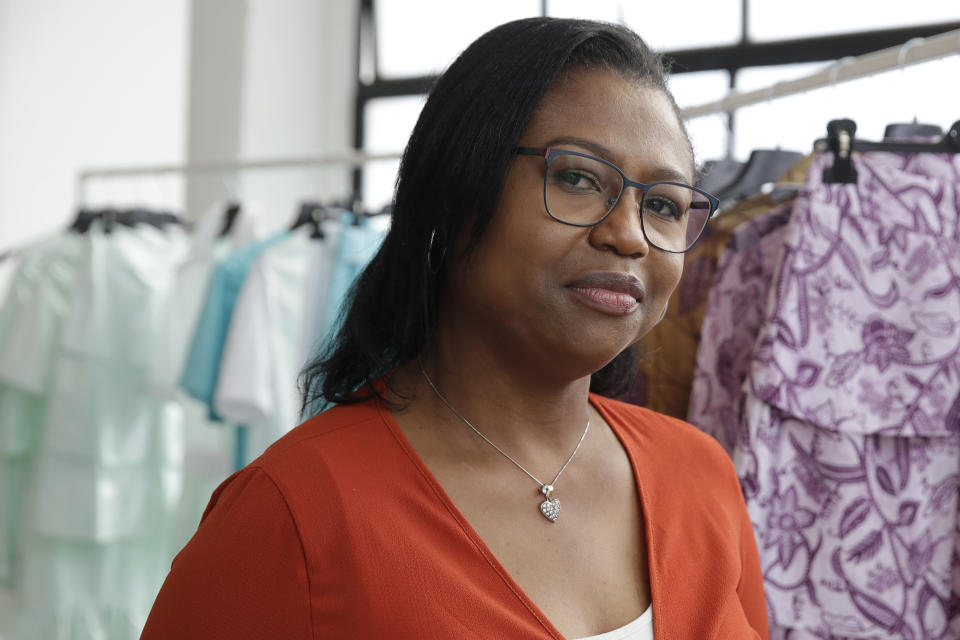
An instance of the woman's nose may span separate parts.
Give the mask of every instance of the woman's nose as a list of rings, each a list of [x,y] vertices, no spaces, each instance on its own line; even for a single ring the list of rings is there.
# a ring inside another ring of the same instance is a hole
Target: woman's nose
[[[631,257],[642,257],[649,252],[650,246],[644,234],[640,214],[640,207],[642,203],[643,196],[642,192],[635,188],[627,188],[621,195],[614,208],[603,220],[592,228],[590,236],[591,243],[597,248],[603,250],[611,250],[620,255]]]

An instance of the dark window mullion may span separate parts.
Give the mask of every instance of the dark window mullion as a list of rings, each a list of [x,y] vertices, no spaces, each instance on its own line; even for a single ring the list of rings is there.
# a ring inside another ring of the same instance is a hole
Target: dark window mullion
[[[850,56],[856,56],[899,45],[913,38],[928,37],[950,30],[960,29],[960,22],[948,22],[931,25],[885,29],[759,43],[751,41],[749,31],[749,0],[741,0],[741,40],[734,45],[666,52],[671,73],[723,70],[729,71],[729,88],[735,88],[737,71],[745,67],[770,66],[809,62],[826,62]],[[363,150],[365,139],[364,115],[369,101],[378,98],[426,94],[439,76],[431,75],[397,79],[382,79],[379,74],[377,55],[378,45],[375,0],[359,0],[358,28],[357,76],[354,117],[354,148]],[[732,156],[736,135],[736,120],[734,112],[727,112],[727,156]],[[373,56],[373,80],[368,85],[362,81],[360,64],[364,56]],[[354,191],[359,194],[362,187],[363,170],[361,166],[354,171]],[[541,13],[547,16],[548,0],[541,0]]]

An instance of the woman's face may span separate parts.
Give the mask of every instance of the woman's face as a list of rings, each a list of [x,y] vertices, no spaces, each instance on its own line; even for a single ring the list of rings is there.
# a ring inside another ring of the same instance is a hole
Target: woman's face
[[[543,375],[577,379],[601,368],[625,348],[642,338],[661,318],[681,275],[683,256],[658,250],[645,241],[638,212],[641,192],[627,188],[611,215],[594,227],[576,227],[557,222],[548,215],[543,198],[545,162],[541,156],[516,156],[507,173],[502,195],[488,228],[470,257],[453,259],[441,303],[440,330],[447,324],[459,335],[468,336],[528,367],[540,368]],[[562,148],[600,157],[618,166],[631,180],[646,183],[662,180],[692,182],[693,162],[687,141],[666,94],[613,71],[578,69],[554,86],[540,105],[520,141],[520,146]]]

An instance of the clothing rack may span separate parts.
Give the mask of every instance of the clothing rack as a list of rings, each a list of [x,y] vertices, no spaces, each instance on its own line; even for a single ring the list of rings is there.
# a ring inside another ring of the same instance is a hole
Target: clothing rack
[[[838,83],[953,55],[960,55],[960,29],[927,38],[911,39],[902,45],[855,57],[843,58],[823,70],[794,80],[780,81],[766,88],[744,92],[733,91],[722,99],[682,109],[683,118],[687,120],[730,111],[780,98],[834,85]]]
[[[358,167],[369,162],[384,160],[397,160],[403,156],[399,153],[369,153],[353,150],[314,155],[284,156],[272,158],[202,162],[183,164],[155,165],[93,168],[79,171],[76,176],[74,200],[76,209],[81,208],[85,199],[86,186],[89,181],[94,179],[133,176],[166,175],[192,175],[224,173],[233,173],[241,171],[336,165],[351,167]]]
[[[85,199],[86,186],[90,180],[104,178],[161,175],[195,175],[224,173],[228,174],[241,171],[296,168],[301,167],[318,167],[330,165],[338,165],[346,167],[358,167],[373,161],[402,159],[401,153],[368,153],[352,150],[326,154],[289,156],[268,158],[203,162],[180,164],[92,168],[79,171],[76,176],[74,200],[76,210],[81,210]],[[238,469],[244,465],[247,434],[245,426],[236,426],[235,465]]]

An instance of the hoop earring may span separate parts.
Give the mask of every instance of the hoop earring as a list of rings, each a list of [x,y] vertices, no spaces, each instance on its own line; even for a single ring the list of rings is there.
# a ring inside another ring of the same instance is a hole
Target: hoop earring
[[[428,245],[427,256],[427,262],[428,270],[434,275],[439,274],[446,254],[446,247],[442,247],[439,258],[436,265],[435,265],[433,260],[435,247],[434,245],[438,229],[434,228],[431,233]]]
[[[663,321],[667,314],[669,307],[669,300],[668,300],[661,315],[656,324],[658,325]]]

